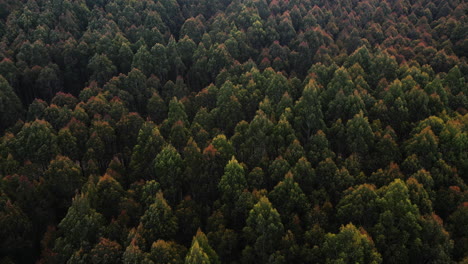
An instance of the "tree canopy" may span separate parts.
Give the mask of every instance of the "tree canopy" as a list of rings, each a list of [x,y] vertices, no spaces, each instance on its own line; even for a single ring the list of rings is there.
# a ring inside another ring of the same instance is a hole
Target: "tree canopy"
[[[468,18],[466,1],[458,0],[335,0],[157,0],[2,0],[0,10],[0,263],[385,263],[464,263],[468,261],[468,59]]]

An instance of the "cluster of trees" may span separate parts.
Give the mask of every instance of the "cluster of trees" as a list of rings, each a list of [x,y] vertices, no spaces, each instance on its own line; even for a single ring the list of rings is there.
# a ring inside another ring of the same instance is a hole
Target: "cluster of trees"
[[[0,261],[4,263],[322,263],[445,263],[468,261],[468,83],[468,31],[467,2],[460,0],[337,0],[333,1],[313,0],[201,0],[8,0],[0,2]]]

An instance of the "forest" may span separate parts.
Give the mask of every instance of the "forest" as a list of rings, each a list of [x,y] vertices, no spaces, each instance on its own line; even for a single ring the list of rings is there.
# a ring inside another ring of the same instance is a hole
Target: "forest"
[[[468,263],[468,2],[461,0],[0,0],[0,263],[73,264],[168,264],[309,263],[340,264]]]

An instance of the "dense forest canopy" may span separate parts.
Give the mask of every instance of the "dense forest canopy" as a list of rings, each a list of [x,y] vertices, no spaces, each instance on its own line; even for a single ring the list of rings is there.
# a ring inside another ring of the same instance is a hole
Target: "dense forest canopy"
[[[461,0],[100,0],[2,0],[0,10],[0,263],[132,263],[143,264],[188,263],[468,263],[468,2]]]

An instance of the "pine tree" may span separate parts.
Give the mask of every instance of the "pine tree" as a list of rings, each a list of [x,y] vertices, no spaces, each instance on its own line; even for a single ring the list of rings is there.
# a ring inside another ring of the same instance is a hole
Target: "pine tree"
[[[272,207],[272,205],[267,197],[262,197],[250,212],[247,221],[247,225],[243,230],[245,235],[252,244],[251,244],[254,250],[253,254],[263,263],[266,263],[271,255],[278,249],[279,244],[277,243],[283,235],[284,229],[283,225],[281,221],[280,215],[276,209]],[[244,254],[248,253],[249,251],[244,250]]]

